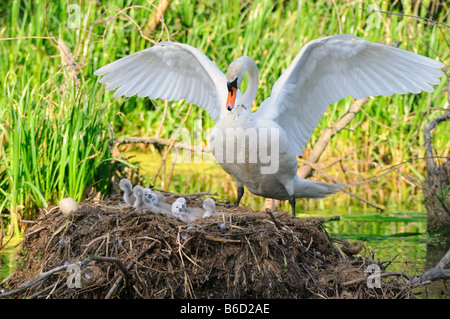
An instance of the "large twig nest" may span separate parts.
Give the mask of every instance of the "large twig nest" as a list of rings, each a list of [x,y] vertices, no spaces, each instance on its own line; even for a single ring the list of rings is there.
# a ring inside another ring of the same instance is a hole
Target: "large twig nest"
[[[159,213],[138,213],[128,206],[123,206],[119,197],[114,197],[107,200],[82,202],[77,211],[70,215],[63,215],[58,208],[43,211],[41,216],[25,235],[22,253],[22,266],[14,274],[8,283],[9,296],[21,297],[86,298],[337,298],[367,298],[409,296],[409,289],[390,283],[378,290],[368,289],[364,282],[364,266],[372,262],[369,258],[348,256],[361,251],[362,245],[358,249],[346,247],[344,254],[329,237],[323,227],[324,219],[298,219],[286,214],[276,214],[274,219],[268,213],[254,212],[246,207],[229,209],[218,203],[217,209],[222,215],[197,220],[193,223],[187,224]],[[188,197],[188,205],[196,201],[196,197]],[[174,199],[168,196],[168,203]]]

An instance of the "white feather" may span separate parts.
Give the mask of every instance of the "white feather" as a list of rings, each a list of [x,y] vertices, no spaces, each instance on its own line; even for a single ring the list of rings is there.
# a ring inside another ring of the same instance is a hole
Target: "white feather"
[[[302,155],[302,151],[323,114],[331,104],[349,95],[356,99],[371,96],[426,92],[433,92],[433,85],[440,83],[439,78],[445,74],[440,70],[444,64],[426,57],[390,46],[366,41],[352,35],[338,35],[311,41],[304,46],[273,86],[270,97],[266,99],[254,114],[250,110],[257,92],[258,82],[258,69],[255,62],[249,57],[243,56],[231,63],[225,76],[201,51],[186,44],[164,42],[111,63],[97,70],[94,74],[103,76],[99,83],[106,83],[106,90],[116,90],[113,97],[138,95],[139,97],[164,98],[171,100],[183,99],[206,109],[216,124],[211,134],[210,146],[215,156],[218,150],[234,155],[236,143],[233,135],[227,140],[227,130],[250,128],[260,130],[275,129],[280,133],[277,146],[280,154],[275,162],[281,164],[275,173],[262,174],[261,167],[267,163],[246,161],[242,162],[219,162],[223,169],[232,175],[239,187],[245,186],[254,194],[268,198],[284,200],[293,198],[320,198],[338,191],[343,186],[302,179],[296,175],[297,165],[296,155]],[[227,81],[230,86],[236,82],[238,88],[247,72],[248,86],[244,94],[237,90],[235,103],[227,109]],[[260,151],[258,143],[249,146],[255,155]],[[161,202],[160,207],[170,205]],[[140,203],[134,205],[141,210]],[[191,216],[189,210],[183,214]]]
[[[298,155],[302,155],[302,151],[309,139],[314,127],[310,123],[316,124],[326,110],[329,105],[349,95],[356,99],[364,97],[381,95],[388,96],[394,93],[405,93],[433,92],[432,84],[439,84],[439,79],[444,73],[440,70],[444,65],[438,61],[397,48],[363,40],[353,35],[338,35],[311,41],[302,48],[292,63],[283,73],[274,85],[270,97],[270,103],[263,103],[264,107],[260,107],[256,113],[258,117],[270,119],[285,129]],[[292,85],[296,85],[296,90],[292,90]],[[298,130],[299,126],[307,130]]]
[[[217,68],[212,61],[205,56],[202,52],[195,48],[186,44],[167,42],[162,42],[150,48],[140,51],[111,63],[97,70],[94,74],[103,76],[99,83],[107,83],[106,90],[116,90],[112,97],[129,96],[136,94],[141,97],[176,99],[183,99],[206,109],[214,121],[218,121],[226,103],[227,93],[225,74]],[[143,73],[146,77],[140,77]]]

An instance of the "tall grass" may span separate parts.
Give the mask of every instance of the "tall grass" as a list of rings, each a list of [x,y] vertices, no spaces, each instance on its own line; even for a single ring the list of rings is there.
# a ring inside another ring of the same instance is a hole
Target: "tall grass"
[[[66,0],[52,1],[11,0],[0,5],[0,95],[0,210],[16,219],[22,218],[27,206],[43,207],[65,196],[81,199],[86,188],[91,185],[106,193],[108,189],[111,129],[117,137],[158,135],[169,139],[178,127],[188,108],[185,102],[171,102],[166,109],[163,101],[151,101],[134,97],[114,99],[98,85],[93,73],[97,68],[126,55],[151,46],[159,40],[177,41],[190,44],[200,49],[224,71],[229,63],[242,54],[254,57],[260,70],[259,92],[254,105],[255,109],[270,93],[273,84],[304,44],[312,39],[339,33],[351,33],[372,41],[386,43],[399,40],[402,48],[450,63],[449,29],[413,18],[382,14],[380,27],[369,26],[368,19],[372,13],[365,11],[374,1],[336,1],[337,11],[331,1],[295,1],[275,2],[266,0],[244,1],[236,0],[211,2],[180,0],[172,1],[158,27],[150,33],[146,33],[146,26],[154,14],[156,2],[123,0],[103,1],[72,1],[71,12]],[[399,95],[372,99],[356,117],[349,130],[342,131],[331,143],[321,160],[323,165],[341,157],[345,159],[325,170],[328,174],[350,182],[374,177],[391,165],[424,156],[421,128],[424,121],[437,115],[447,102],[448,93],[445,77],[433,94]],[[418,204],[420,189],[414,185],[423,179],[424,161],[413,161],[399,167],[399,174],[392,173],[373,183],[354,187],[351,191],[368,200],[385,204],[409,200],[412,196]],[[348,98],[331,106],[317,127],[304,153],[306,157],[323,130],[341,116],[352,100]],[[429,3],[417,2],[413,7],[408,0],[392,5],[387,1],[378,1],[381,10],[426,17]],[[199,183],[213,191],[218,187],[225,197],[235,197],[235,188],[230,178],[212,174]],[[64,64],[56,43],[60,36],[72,51],[76,63],[77,85]],[[449,123],[437,128],[434,142],[440,156],[449,156]],[[204,110],[193,107],[185,128],[194,131],[194,119],[202,118],[203,130],[215,125]],[[191,191],[199,186],[187,176],[178,176],[171,181],[178,192]],[[442,11],[434,12],[432,18],[449,25],[449,4],[442,3]],[[358,201],[347,196],[331,199],[337,206],[351,205]],[[330,200],[304,202],[311,208],[330,206]],[[69,22],[79,22],[73,29]]]
[[[18,224],[19,216],[27,213],[31,207],[47,207],[49,203],[56,203],[61,198],[69,196],[77,200],[81,200],[87,187],[92,186],[99,191],[106,192],[112,175],[108,166],[110,133],[113,117],[104,103],[100,103],[95,90],[86,91],[87,83],[80,88],[57,88],[49,92],[45,86],[31,86],[30,81],[23,86],[17,79],[12,79],[2,97],[2,104],[9,105],[4,110],[5,121],[1,128],[3,142],[0,146],[1,154],[1,171],[5,182],[2,186],[3,201],[1,205],[10,209],[12,225],[19,231]],[[92,88],[97,87],[94,82]]]

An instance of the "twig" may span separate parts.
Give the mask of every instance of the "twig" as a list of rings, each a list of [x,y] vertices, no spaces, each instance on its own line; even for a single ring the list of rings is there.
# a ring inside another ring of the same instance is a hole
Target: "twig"
[[[316,143],[313,149],[309,155],[307,159],[309,163],[313,164],[317,163],[320,157],[326,148],[332,137],[334,136],[349,124],[353,119],[359,111],[364,104],[370,99],[367,98],[364,98],[354,101],[346,113],[331,126],[326,129]],[[308,166],[302,166],[298,171],[298,175],[303,178],[307,177],[312,173],[312,168],[309,164]]]
[[[256,263],[258,269],[261,274],[261,269],[259,263],[259,262],[256,255],[255,254],[252,248],[249,240],[247,236],[244,236],[244,237],[246,240],[249,247],[250,251],[253,256]]]
[[[151,37],[151,34],[156,28],[160,22],[163,22],[164,18],[164,13],[171,1],[167,0],[160,0],[155,13],[147,25],[144,32],[147,36]]]
[[[369,10],[362,8],[364,11],[372,13],[380,13],[394,15],[404,17],[408,17],[412,18],[425,20],[432,23],[433,24],[440,25],[445,27],[450,28],[450,26],[444,23],[440,22],[434,20],[429,18],[412,15],[398,13],[392,12],[383,11],[379,10]]]
[[[205,235],[205,239],[213,241],[228,243],[241,243],[241,240],[237,240],[222,238],[217,237],[209,235]]]
[[[141,257],[150,251],[157,242],[155,241],[154,241],[145,249],[140,253],[138,255],[136,258],[137,259],[132,260],[130,264],[128,265],[126,269],[129,271]],[[115,282],[107,294],[105,298],[106,299],[110,299],[111,297],[119,286],[120,286],[123,280],[123,276],[120,276]]]
[[[321,169],[321,168],[314,164],[309,162],[302,159],[297,160],[307,165],[302,167],[304,167],[309,166],[318,172],[326,178],[336,183],[340,182],[335,178],[329,175]],[[371,202],[353,193],[342,188],[340,190],[343,192],[348,194],[373,207],[378,209],[378,210],[382,211],[386,210],[383,207]],[[354,186],[354,183],[350,184],[346,186]]]
[[[121,260],[117,258],[107,257],[102,257],[96,256],[94,257],[90,257],[91,261],[95,261],[104,262],[115,263],[119,268],[127,280],[129,280],[132,276],[131,274],[125,266],[121,261]]]
[[[185,194],[177,193],[173,193],[168,191],[155,188],[152,188],[152,190],[154,190],[168,194],[169,194],[174,197],[191,197],[210,196],[218,196],[218,193],[212,193],[208,191],[204,192],[190,193]]]
[[[351,281],[345,282],[340,285],[342,287],[346,287],[360,283],[367,281],[369,275],[367,275],[362,278],[356,279]],[[410,278],[402,271],[400,272],[391,272],[379,274],[380,277],[399,276],[407,278]]]
[[[450,111],[445,112],[447,113],[441,115],[428,123],[424,126],[423,131],[425,141],[426,161],[427,170],[431,170],[435,168],[436,164],[433,159],[433,157],[434,159],[432,147],[433,149],[431,138],[431,131],[441,122],[450,120]]]
[[[67,268],[70,264],[66,265],[65,265],[57,267],[46,272],[40,276],[24,284],[16,289],[13,290],[2,294],[0,294],[0,298],[3,298],[8,297],[14,295],[27,289],[40,281],[41,281],[49,277],[53,274],[67,269]],[[82,265],[86,264],[92,260],[89,259],[84,261],[80,264]]]
[[[2,249],[10,242],[14,235],[14,228],[12,228],[12,232],[11,236],[8,240],[3,246],[1,242],[0,243],[0,250]]]
[[[316,281],[315,280],[304,264],[302,263],[301,265],[302,267],[310,277],[315,285],[316,285]],[[326,298],[329,298],[325,292],[319,287],[318,288],[321,292]]]
[[[56,273],[66,270],[66,269],[74,263],[54,268],[44,273],[38,277],[30,281],[11,291],[1,294],[0,293],[0,298],[5,298],[14,295],[23,291],[29,288],[39,282],[47,278]],[[131,278],[131,275],[127,269],[119,259],[106,257],[101,257],[95,256],[87,259],[78,263],[80,267],[89,263],[92,261],[106,262],[115,263],[119,268],[122,272],[126,279]]]
[[[410,280],[405,280],[405,284],[416,285],[424,285],[440,279],[450,279],[450,269],[443,269],[448,265],[450,261],[450,248],[442,259],[438,263],[435,267],[428,270],[421,274],[416,276]]]
[[[175,141],[175,137],[176,137],[178,133],[183,127],[189,116],[191,110],[192,104],[189,104],[189,107],[184,118],[182,120],[180,126],[174,133],[173,137],[169,140],[169,144],[165,154],[162,157],[162,159],[157,169],[156,170],[152,180],[153,185],[155,183],[156,179],[160,172],[163,166],[165,169],[165,166],[166,160],[169,154],[172,150],[176,142]],[[170,185],[166,185],[167,188]]]
[[[281,225],[279,223],[275,218],[273,215],[271,210],[270,209],[266,209],[266,213],[268,213],[271,218],[272,219],[274,223],[277,228],[277,229],[281,230],[283,229]]]

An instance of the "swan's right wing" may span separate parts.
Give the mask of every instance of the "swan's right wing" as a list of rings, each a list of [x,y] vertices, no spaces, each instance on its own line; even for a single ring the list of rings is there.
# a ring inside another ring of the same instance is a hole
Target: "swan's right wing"
[[[98,69],[94,74],[102,77],[100,83],[106,84],[106,90],[116,90],[112,96],[116,98],[122,96],[130,97],[134,95],[154,99],[158,98],[170,100],[176,100],[183,99],[206,109],[213,120],[217,122],[220,117],[220,113],[224,111],[227,97],[227,88],[225,74],[204,54],[199,50],[189,45],[170,42],[160,42],[152,47],[122,58]]]
[[[439,69],[445,66],[441,63],[423,56],[387,45],[367,41],[352,35],[343,34],[319,39],[311,41],[302,48],[291,64],[283,73],[274,85],[270,97],[264,102],[256,112],[256,116],[272,120],[279,124],[286,132],[297,154],[302,156],[302,151],[309,139],[313,130],[329,105],[349,95],[356,99],[371,96],[402,94],[409,92],[418,93],[422,91],[433,92],[433,85],[440,83],[439,77],[445,74]]]

